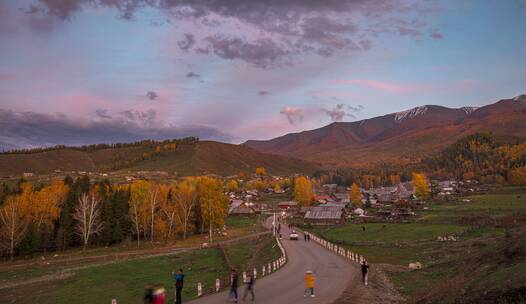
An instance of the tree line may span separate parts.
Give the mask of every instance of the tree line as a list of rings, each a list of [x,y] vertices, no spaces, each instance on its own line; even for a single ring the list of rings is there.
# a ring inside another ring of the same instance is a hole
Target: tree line
[[[163,146],[169,144],[193,144],[199,141],[199,137],[187,137],[179,139],[171,139],[160,141],[153,140],[149,139],[126,143],[97,144],[84,145],[78,146],[74,146],[58,145],[50,147],[44,147],[25,149],[15,149],[7,151],[0,152],[0,153],[5,155],[10,154],[32,154],[52,151],[65,149],[69,149],[86,152],[93,152],[98,150],[131,147],[150,147]]]
[[[73,247],[104,246],[125,242],[136,242],[137,246],[146,241],[153,243],[164,242],[187,238],[190,234],[201,234],[206,232],[211,240],[216,232],[223,227],[228,211],[228,199],[225,194],[225,186],[221,180],[208,177],[190,177],[167,184],[138,180],[129,185],[111,184],[108,180],[92,183],[86,175],[75,180],[67,176],[64,181],[55,181],[45,186],[34,186],[24,181],[10,188],[4,184],[0,189],[0,249],[2,255],[11,257],[48,251],[61,250]]]

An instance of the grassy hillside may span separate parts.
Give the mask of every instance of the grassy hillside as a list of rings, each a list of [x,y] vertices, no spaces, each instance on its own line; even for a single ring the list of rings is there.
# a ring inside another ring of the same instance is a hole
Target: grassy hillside
[[[185,146],[173,153],[140,163],[130,168],[133,170],[161,170],[171,172],[177,172],[178,175],[190,175],[207,174],[232,175],[242,171],[247,172],[254,172],[256,167],[262,166],[265,167],[268,173],[279,175],[295,173],[311,173],[315,170],[315,166],[305,161],[283,156],[273,155],[261,153],[247,147],[221,143],[217,142],[204,141],[192,146]]]
[[[298,173],[312,173],[317,168],[308,162],[287,157],[260,153],[248,147],[208,141],[194,143],[179,144],[175,150],[157,151],[157,145],[143,145],[98,149],[87,151],[69,148],[58,149],[36,153],[0,154],[0,176],[17,176],[29,171],[38,174],[46,174],[51,173],[55,170],[70,171],[82,171],[103,172],[123,170],[130,171],[165,171],[171,174],[186,175],[212,174],[225,175],[230,175],[242,172],[254,172],[255,168],[261,166],[265,167],[268,173],[278,175]]]

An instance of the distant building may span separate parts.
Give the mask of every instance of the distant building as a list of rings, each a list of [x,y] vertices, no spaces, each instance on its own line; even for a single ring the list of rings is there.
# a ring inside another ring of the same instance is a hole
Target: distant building
[[[310,207],[306,212],[304,216],[304,221],[306,224],[317,225],[339,225],[345,223],[345,214],[343,210],[339,207],[327,207],[323,206],[323,207],[317,206],[319,207]]]
[[[298,203],[293,201],[284,201],[277,204],[278,208],[285,210],[293,209],[297,209],[298,207]]]
[[[241,200],[234,200],[232,201],[231,201],[228,214],[231,216],[251,216],[256,214],[257,213],[255,209],[246,202],[245,202]]]

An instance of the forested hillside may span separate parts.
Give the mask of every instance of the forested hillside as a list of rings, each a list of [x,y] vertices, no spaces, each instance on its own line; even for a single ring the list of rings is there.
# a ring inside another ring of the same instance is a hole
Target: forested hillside
[[[427,162],[436,175],[447,176],[451,176],[460,179],[476,179],[486,183],[494,183],[501,184],[506,182],[512,185],[526,185],[526,141],[517,140],[511,142],[503,141],[494,135],[489,133],[478,133],[461,139],[445,150],[437,157]]]
[[[184,176],[206,174],[231,175],[241,172],[253,172],[257,167],[264,166],[270,174],[287,175],[297,173],[310,174],[316,170],[316,166],[305,161],[296,159],[290,157],[265,154],[244,146],[208,141],[200,141],[196,138],[189,138],[160,141],[147,140],[128,144],[96,145],[77,147],[67,147],[61,146],[50,148],[5,152],[0,154],[0,176],[18,176],[28,172],[39,174],[49,174],[56,170],[65,171],[107,172],[123,170],[130,171],[164,171],[170,174],[175,174]]]

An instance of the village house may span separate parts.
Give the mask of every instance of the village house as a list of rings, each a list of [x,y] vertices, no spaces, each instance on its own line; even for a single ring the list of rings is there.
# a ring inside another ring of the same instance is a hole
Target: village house
[[[232,200],[229,207],[229,211],[228,212],[229,216],[251,216],[256,215],[257,211],[255,209],[252,205],[252,204],[246,202],[242,200]]]
[[[292,211],[296,211],[298,208],[298,203],[293,201],[284,201],[277,204],[278,208],[283,209],[281,210]]]
[[[304,223],[314,225],[340,225],[345,223],[345,211],[338,207],[334,207],[318,206],[316,207],[310,207],[306,212],[304,216]]]

